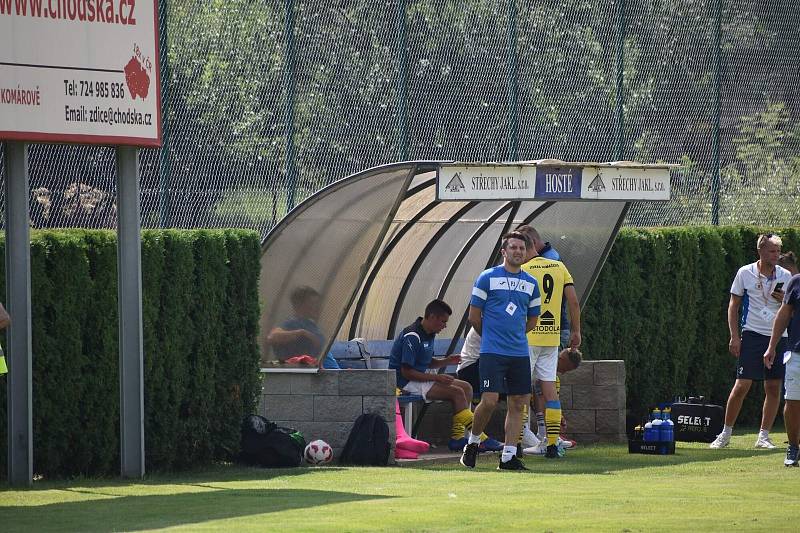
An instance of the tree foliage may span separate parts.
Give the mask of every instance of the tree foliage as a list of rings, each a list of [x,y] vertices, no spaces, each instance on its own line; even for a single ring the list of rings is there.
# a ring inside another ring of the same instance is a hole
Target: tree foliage
[[[673,178],[674,198],[669,204],[633,206],[628,223],[658,225],[708,222],[711,218],[711,188],[715,165],[714,152],[716,73],[719,54],[720,115],[721,219],[726,223],[751,223],[776,217],[783,224],[797,221],[795,204],[782,208],[797,182],[797,135],[800,113],[796,99],[799,26],[791,4],[735,0],[722,1],[720,49],[716,47],[716,2],[689,0],[667,2],[627,1],[622,25],[618,17],[620,4],[577,0],[539,3],[435,0],[361,2],[294,0],[291,25],[287,26],[286,3],[236,1],[201,2],[182,0],[169,2],[173,121],[179,166],[196,174],[198,187],[246,190],[255,175],[275,188],[294,187],[299,200],[334,180],[371,166],[405,157],[482,161],[552,157],[570,160],[611,160],[617,158],[617,105],[622,103],[624,159],[686,164]],[[279,217],[285,208],[275,196],[263,216]],[[617,91],[617,56],[622,46],[623,90]],[[286,153],[287,133],[292,135],[294,153]],[[753,215],[752,205],[766,206],[766,212]],[[215,201],[229,204],[222,191]]]

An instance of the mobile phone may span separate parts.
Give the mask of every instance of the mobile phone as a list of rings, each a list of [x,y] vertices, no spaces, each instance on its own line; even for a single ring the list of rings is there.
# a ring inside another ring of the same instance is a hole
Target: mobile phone
[[[784,284],[784,282],[778,282],[775,286],[773,292],[782,290],[782,288]]]

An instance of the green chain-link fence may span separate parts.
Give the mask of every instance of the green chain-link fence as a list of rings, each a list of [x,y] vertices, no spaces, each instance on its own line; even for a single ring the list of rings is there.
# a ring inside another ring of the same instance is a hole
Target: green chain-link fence
[[[400,160],[428,158],[473,161],[540,159],[665,161],[685,165],[673,174],[673,198],[669,203],[635,204],[627,216],[629,226],[722,223],[797,224],[800,214],[800,1],[760,0],[584,0],[539,1],[450,0],[266,0],[163,0],[161,7],[164,148],[141,150],[142,221],[145,227],[242,226],[266,233],[290,207],[328,183],[373,165]],[[71,226],[109,227],[115,224],[114,152],[110,148],[32,145],[30,151],[33,224],[38,227]]]

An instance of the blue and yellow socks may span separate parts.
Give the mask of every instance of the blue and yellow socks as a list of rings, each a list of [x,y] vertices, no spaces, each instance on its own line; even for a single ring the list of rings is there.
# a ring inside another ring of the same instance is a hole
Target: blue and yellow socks
[[[559,438],[561,419],[561,405],[559,400],[547,401],[545,405],[545,421],[548,446],[557,444],[558,436]]]

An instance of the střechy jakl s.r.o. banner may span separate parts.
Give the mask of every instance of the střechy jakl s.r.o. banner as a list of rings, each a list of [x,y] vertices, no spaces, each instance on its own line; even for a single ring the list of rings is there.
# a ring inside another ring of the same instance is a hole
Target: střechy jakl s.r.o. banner
[[[508,200],[617,201],[668,201],[671,194],[670,171],[680,165],[662,163],[650,164],[631,161],[597,162],[568,162],[552,159],[496,163],[442,162],[437,173],[437,200],[444,201]]]
[[[158,63],[158,13],[156,0],[0,0],[0,140],[144,146],[159,146],[161,142],[160,93]]]

